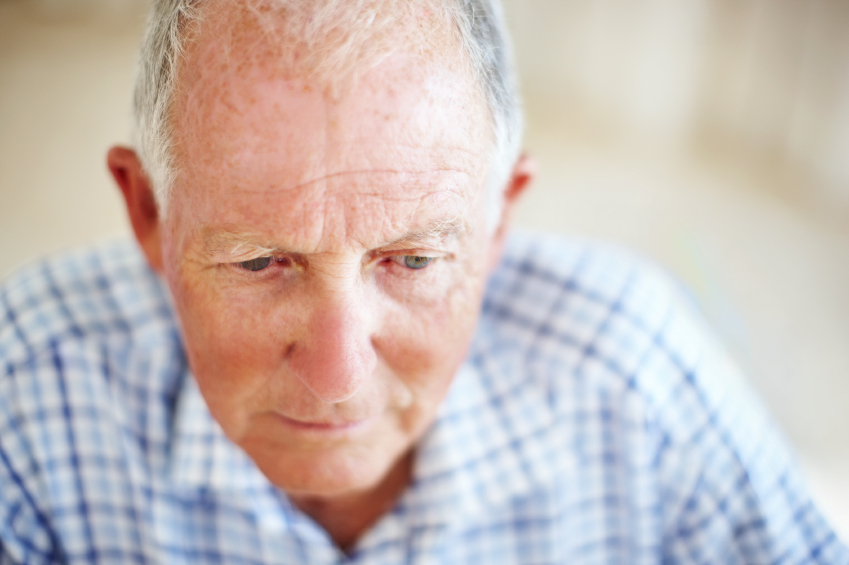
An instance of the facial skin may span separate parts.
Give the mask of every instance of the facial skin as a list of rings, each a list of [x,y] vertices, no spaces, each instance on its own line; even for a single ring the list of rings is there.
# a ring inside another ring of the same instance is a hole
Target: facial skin
[[[153,267],[164,275],[173,295],[191,368],[210,410],[229,438],[247,452],[266,476],[323,525],[342,546],[349,544],[390,505],[408,483],[414,445],[431,423],[474,333],[486,277],[497,261],[503,232],[487,230],[485,191],[491,148],[489,119],[480,95],[458,63],[399,52],[387,58],[332,97],[323,84],[283,72],[260,46],[239,44],[240,33],[252,38],[251,22],[221,11],[210,13],[187,52],[173,114],[176,155],[180,170],[165,220],[159,219],[147,180],[132,151],[116,148],[110,152],[109,165],[124,194],[135,232]],[[505,191],[507,211],[530,177],[527,163],[522,160]],[[223,49],[215,26],[233,27],[229,48]],[[338,521],[341,509],[356,510],[359,519]]]

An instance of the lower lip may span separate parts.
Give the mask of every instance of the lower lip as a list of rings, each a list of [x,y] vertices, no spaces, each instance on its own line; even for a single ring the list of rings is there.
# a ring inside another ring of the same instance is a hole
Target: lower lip
[[[375,418],[370,418],[355,422],[340,424],[314,423],[300,421],[291,419],[278,414],[278,418],[287,426],[293,429],[304,432],[322,435],[346,435],[355,433],[364,429],[374,422]]]

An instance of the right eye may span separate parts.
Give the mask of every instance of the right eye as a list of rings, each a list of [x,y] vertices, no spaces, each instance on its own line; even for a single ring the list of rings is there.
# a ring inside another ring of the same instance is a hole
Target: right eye
[[[260,271],[266,268],[274,261],[273,257],[268,256],[266,257],[261,257],[246,261],[238,262],[237,265],[242,268],[249,271],[253,272]]]

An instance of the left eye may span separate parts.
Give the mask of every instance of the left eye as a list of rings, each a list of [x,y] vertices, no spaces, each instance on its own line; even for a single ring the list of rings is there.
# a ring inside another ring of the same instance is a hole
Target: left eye
[[[417,270],[422,269],[426,267],[434,261],[434,258],[430,257],[416,256],[409,255],[403,257],[403,262],[405,266],[411,269]]]

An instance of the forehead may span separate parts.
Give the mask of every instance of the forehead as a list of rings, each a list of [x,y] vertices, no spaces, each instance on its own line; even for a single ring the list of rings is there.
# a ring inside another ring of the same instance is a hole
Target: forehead
[[[268,14],[260,17],[235,5],[219,3],[217,9],[210,8],[189,35],[172,114],[178,173],[177,191],[194,191],[194,210],[201,216],[216,203],[228,202],[227,211],[216,205],[217,221],[235,223],[256,215],[256,207],[279,207],[284,215],[292,210],[337,205],[337,212],[362,207],[364,211],[385,210],[387,199],[396,203],[397,217],[380,220],[398,223],[429,202],[438,202],[440,208],[456,209],[455,200],[474,200],[479,195],[469,192],[483,184],[491,149],[490,129],[484,102],[461,56],[451,56],[430,46],[396,45],[350,71],[344,80],[332,83],[289,64],[304,47],[277,41],[278,35],[266,33]],[[412,37],[401,28],[395,40]],[[361,223],[372,230],[377,217]],[[442,32],[442,41],[453,41],[450,33]],[[426,13],[412,13],[404,17],[429,17]],[[399,26],[416,23],[400,21]]]

